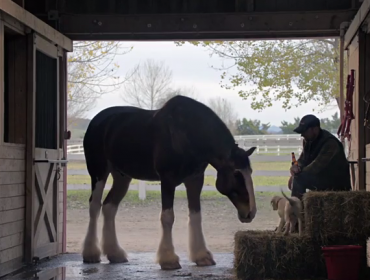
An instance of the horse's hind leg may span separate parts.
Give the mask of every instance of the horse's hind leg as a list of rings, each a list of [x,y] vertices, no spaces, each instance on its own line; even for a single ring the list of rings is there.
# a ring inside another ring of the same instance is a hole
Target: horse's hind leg
[[[92,193],[90,197],[90,201],[89,212],[90,217],[87,234],[86,235],[83,246],[83,250],[82,254],[84,262],[89,263],[95,263],[100,262],[100,258],[101,252],[99,248],[97,232],[97,222],[100,214],[101,206],[101,201],[103,192],[107,178],[109,173],[101,177],[91,178],[92,188]]]
[[[179,258],[175,251],[172,238],[172,229],[174,222],[175,217],[173,208],[175,191],[176,186],[168,182],[162,178],[161,181],[161,189],[162,209],[160,217],[162,232],[161,240],[159,246],[157,253],[157,258],[156,262],[160,265],[162,270],[171,270],[180,269]]]
[[[113,183],[112,187],[103,203],[102,209],[104,220],[103,227],[102,242],[102,246],[103,254],[107,256],[108,260],[112,263],[123,263],[128,261],[127,256],[125,252],[120,246],[116,236],[115,219],[117,213],[118,207],[121,201],[126,194],[128,190],[131,178],[120,174],[116,171],[112,171]]]
[[[216,264],[213,258],[212,254],[207,248],[202,229],[202,222],[201,213],[200,196],[204,181],[204,173],[195,177],[188,178],[184,182],[186,188],[188,201],[189,215],[188,225],[189,243],[189,257],[191,261],[196,263],[199,266],[208,266]]]

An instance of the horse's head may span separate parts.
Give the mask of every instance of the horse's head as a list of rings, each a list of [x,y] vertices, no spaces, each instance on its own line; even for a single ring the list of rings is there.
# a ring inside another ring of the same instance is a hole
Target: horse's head
[[[219,192],[227,196],[236,208],[238,212],[238,218],[243,223],[250,223],[254,218],[257,211],[252,178],[251,176],[252,172],[249,157],[254,151],[255,147],[252,148],[246,151],[237,147],[232,153],[230,159],[221,166],[219,166],[217,175],[216,186]]]

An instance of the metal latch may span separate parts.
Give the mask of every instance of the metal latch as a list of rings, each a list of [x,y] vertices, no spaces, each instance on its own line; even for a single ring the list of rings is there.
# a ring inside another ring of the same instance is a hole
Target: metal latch
[[[44,159],[40,160],[34,160],[35,163],[51,163],[62,164],[62,166],[65,166],[66,163],[67,165],[68,161],[69,160],[61,159],[56,160],[50,159]]]

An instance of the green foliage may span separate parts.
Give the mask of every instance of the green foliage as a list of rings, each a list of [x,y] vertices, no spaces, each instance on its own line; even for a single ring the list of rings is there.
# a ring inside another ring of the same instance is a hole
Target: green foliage
[[[337,112],[333,115],[332,115],[331,119],[327,118],[324,118],[320,120],[322,128],[327,130],[333,133],[336,133],[340,125],[340,120],[339,115]]]
[[[289,109],[295,106],[299,106],[310,101],[316,101],[319,106],[326,106],[337,100],[339,93],[339,39],[329,39],[291,40],[257,41],[220,41],[188,42],[194,45],[206,48],[212,55],[216,55],[225,60],[230,61],[230,65],[217,69],[221,71],[221,87],[228,89],[236,89],[242,98],[252,101],[252,108],[259,111],[272,106],[275,101],[283,101],[283,109]],[[175,42],[180,46],[186,42]]]
[[[300,121],[300,117],[295,117],[294,120],[295,121],[291,123],[286,121],[282,121],[281,124],[283,124],[279,127],[282,129],[283,134],[295,134],[295,132],[293,130],[298,126]]]
[[[262,124],[260,120],[255,120],[243,118],[236,121],[236,135],[253,135],[268,134],[267,130],[269,129],[270,125],[269,123],[263,123]]]
[[[339,127],[340,123],[339,115],[337,112],[330,117],[332,118],[324,118],[320,119],[320,123],[321,128],[328,130],[329,132],[336,133],[336,132]],[[300,117],[295,117],[293,122],[291,123],[286,121],[282,121],[281,124],[280,128],[282,129],[283,134],[295,134],[294,129],[298,126],[300,121]]]

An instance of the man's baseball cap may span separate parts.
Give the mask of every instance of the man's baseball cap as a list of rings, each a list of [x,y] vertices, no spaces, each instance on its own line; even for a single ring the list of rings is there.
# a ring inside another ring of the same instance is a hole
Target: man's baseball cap
[[[303,117],[301,119],[298,127],[293,130],[294,132],[299,133],[304,133],[308,128],[315,127],[320,127],[320,121],[316,116],[312,115],[307,115]]]

